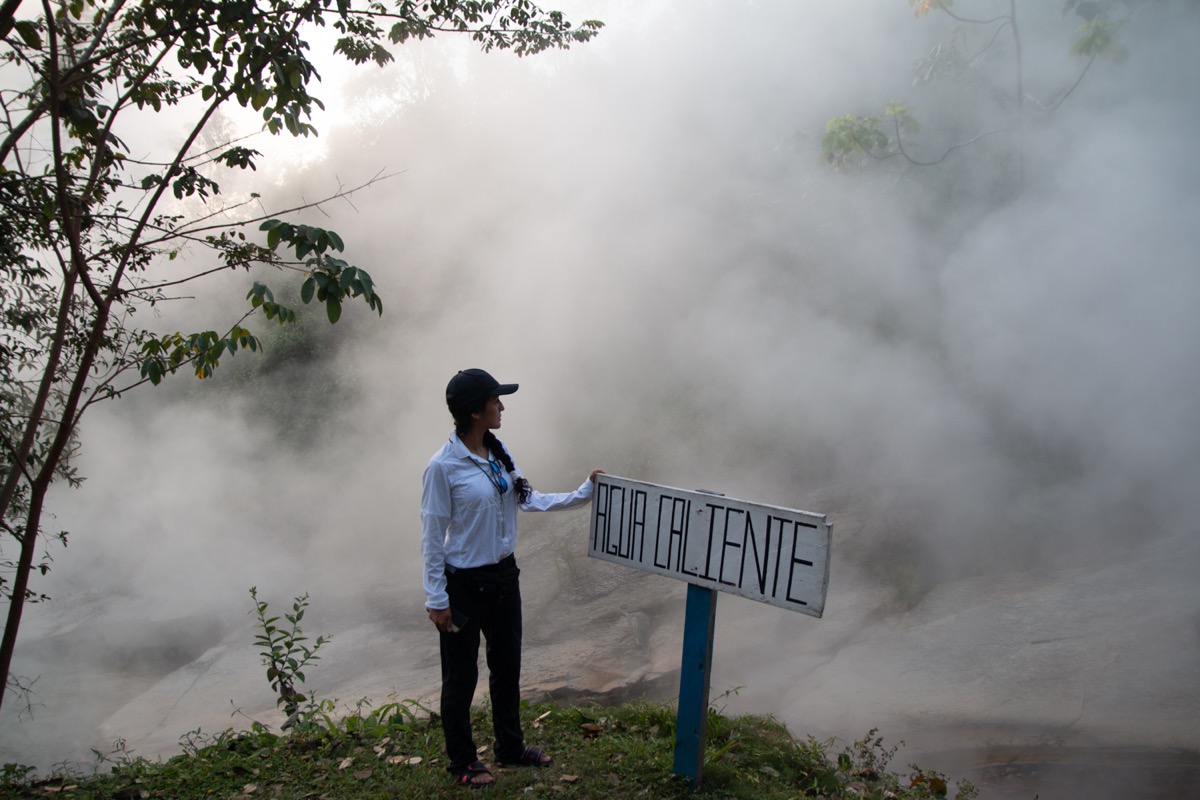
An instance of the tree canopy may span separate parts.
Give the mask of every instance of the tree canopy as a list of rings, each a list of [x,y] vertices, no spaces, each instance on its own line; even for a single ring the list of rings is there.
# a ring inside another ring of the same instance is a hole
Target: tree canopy
[[[1062,18],[1076,20],[1074,38],[1069,47],[1070,55],[1083,60],[1077,72],[1066,78],[1058,92],[1050,98],[1034,98],[1027,88],[1027,58],[1022,27],[1027,15],[1016,0],[996,0],[993,13],[962,13],[951,0],[908,0],[917,18],[939,12],[952,20],[951,39],[937,44],[929,53],[913,62],[913,86],[941,80],[973,85],[979,105],[994,105],[1002,124],[973,131],[956,141],[923,149],[912,138],[922,129],[910,107],[893,99],[885,104],[881,114],[847,114],[828,120],[822,144],[822,158],[828,165],[840,170],[895,158],[918,168],[939,165],[957,151],[1001,134],[1015,141],[1016,175],[1022,175],[1021,137],[1030,105],[1045,114],[1053,111],[1075,91],[1098,59],[1121,63],[1129,55],[1117,36],[1135,0],[1062,0]],[[1005,66],[997,71],[993,60],[1002,52]]]

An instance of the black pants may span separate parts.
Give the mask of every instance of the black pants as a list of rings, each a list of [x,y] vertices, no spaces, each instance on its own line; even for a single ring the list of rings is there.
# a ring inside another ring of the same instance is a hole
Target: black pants
[[[518,574],[515,559],[510,557],[495,565],[474,569],[460,569],[447,573],[447,588],[451,607],[466,615],[467,620],[457,633],[440,633],[442,680],[440,708],[450,770],[458,771],[478,759],[477,749],[471,731],[470,708],[478,680],[478,653],[481,633],[485,640],[494,735],[493,751],[499,761],[517,761],[525,748],[519,713],[519,689],[521,662],[522,616]]]

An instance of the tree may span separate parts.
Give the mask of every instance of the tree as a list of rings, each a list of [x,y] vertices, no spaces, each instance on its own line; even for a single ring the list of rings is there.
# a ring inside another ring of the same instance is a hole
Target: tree
[[[1018,143],[1015,149],[1018,182],[1023,182],[1023,156],[1020,143],[1030,102],[1041,112],[1050,112],[1059,107],[1081,83],[1096,60],[1101,58],[1119,62],[1126,58],[1127,52],[1116,36],[1132,0],[1064,0],[1062,15],[1075,15],[1080,21],[1070,54],[1087,59],[1077,74],[1051,100],[1038,100],[1027,93],[1021,21],[1017,0],[1002,1],[1000,13],[981,17],[966,16],[955,10],[953,0],[908,0],[918,18],[937,10],[956,21],[953,41],[938,45],[914,65],[914,85],[942,78],[974,80],[988,89],[978,94],[998,104],[1007,122],[999,127],[973,133],[930,156],[918,157],[904,140],[921,129],[909,108],[894,100],[886,104],[881,115],[848,114],[828,121],[821,151],[825,162],[839,169],[866,162],[899,157],[913,166],[932,166],[942,163],[954,152],[1001,133],[1015,133]],[[1006,34],[1011,47],[1011,86],[1007,89],[994,86],[991,78],[983,75],[985,61]],[[968,56],[961,47],[967,27],[980,30],[987,37],[983,46]]]
[[[20,0],[0,2],[0,67],[6,76],[24,74],[23,86],[0,88],[0,406],[0,522],[6,547],[0,593],[10,601],[0,651],[0,685],[11,689],[10,668],[24,605],[45,598],[30,587],[32,575],[49,569],[49,555],[38,556],[47,491],[55,481],[79,482],[71,464],[82,416],[94,404],[187,369],[200,378],[209,378],[225,356],[261,347],[259,340],[245,325],[252,314],[283,324],[295,321],[295,310],[276,301],[269,287],[255,281],[246,296],[250,306],[221,330],[160,334],[138,324],[137,313],[171,298],[180,287],[224,272],[264,265],[301,273],[300,301],[322,303],[330,323],[337,323],[344,304],[357,298],[381,315],[383,306],[368,272],[338,257],[345,245],[335,232],[284,218],[344,196],[384,178],[378,175],[357,188],[340,188],[320,202],[263,213],[257,197],[225,198],[218,183],[227,170],[253,170],[262,154],[237,141],[204,147],[202,133],[230,102],[260,113],[267,133],[315,136],[312,113],[322,102],[308,92],[319,78],[304,35],[315,26],[332,26],[339,35],[334,50],[356,64],[387,64],[391,46],[450,32],[467,35],[485,50],[507,49],[521,56],[589,41],[602,25],[593,20],[575,27],[558,11],[544,11],[527,0],[449,0],[370,2],[359,0],[111,0],[42,0],[35,16],[19,17]],[[168,109],[190,121],[185,134],[159,151],[136,157],[127,140],[146,115]]]

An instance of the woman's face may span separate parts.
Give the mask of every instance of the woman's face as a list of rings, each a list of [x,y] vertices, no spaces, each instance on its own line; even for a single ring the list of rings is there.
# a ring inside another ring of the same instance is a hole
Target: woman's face
[[[482,425],[487,431],[501,428],[501,413],[504,409],[504,405],[498,396],[493,396],[488,399],[482,412],[477,415],[478,424]]]

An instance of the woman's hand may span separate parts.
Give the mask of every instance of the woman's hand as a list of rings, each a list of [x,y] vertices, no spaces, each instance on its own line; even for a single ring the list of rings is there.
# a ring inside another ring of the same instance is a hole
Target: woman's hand
[[[594,469],[591,473],[589,479],[594,485],[596,478],[597,474],[604,474],[604,470],[600,469]]]
[[[427,609],[428,617],[439,630],[445,633],[453,633],[453,625],[452,612],[448,607],[444,609]]]

